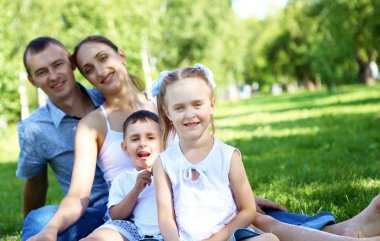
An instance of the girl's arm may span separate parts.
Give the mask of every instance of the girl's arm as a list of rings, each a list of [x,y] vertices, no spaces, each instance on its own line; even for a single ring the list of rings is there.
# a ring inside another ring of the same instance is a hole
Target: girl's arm
[[[179,240],[178,232],[175,220],[173,205],[172,195],[172,191],[170,181],[162,166],[161,160],[159,156],[154,164],[153,171],[155,186],[156,197],[158,213],[158,219],[160,231],[165,241],[166,240],[175,241]]]
[[[79,122],[76,133],[75,142],[75,158],[71,182],[68,193],[61,202],[57,211],[53,217],[41,232],[29,239],[30,241],[41,240],[52,240],[53,241],[57,239],[57,235],[76,222],[82,215],[88,206],[90,194],[95,173],[98,148],[97,141],[99,134],[97,127],[96,118],[91,118],[92,112],[86,117]]]
[[[130,190],[126,196],[117,204],[111,207],[109,212],[112,219],[115,220],[123,220],[129,218],[136,204],[139,195],[146,185],[151,185],[151,173],[148,169],[138,174],[134,187],[132,188],[129,187]],[[110,192],[110,196],[119,193],[124,189],[128,188],[115,182],[118,180],[114,180],[111,187]],[[120,186],[116,187],[114,185],[118,185]]]
[[[240,228],[245,228],[249,226],[254,221],[256,214],[256,206],[255,202],[253,198],[246,198],[248,197],[252,197],[252,190],[247,177],[241,157],[238,151],[235,150],[232,156],[231,164],[230,168],[229,177],[231,188],[234,195],[237,207],[237,215],[220,231],[208,239],[206,240],[228,240],[233,233],[235,229]]]

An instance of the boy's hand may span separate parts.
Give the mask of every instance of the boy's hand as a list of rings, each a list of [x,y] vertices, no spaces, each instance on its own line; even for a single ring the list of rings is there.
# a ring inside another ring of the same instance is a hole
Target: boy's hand
[[[140,192],[144,189],[146,185],[150,185],[152,181],[152,174],[149,170],[145,170],[139,174],[138,175],[136,181],[136,183],[134,189],[139,192]]]

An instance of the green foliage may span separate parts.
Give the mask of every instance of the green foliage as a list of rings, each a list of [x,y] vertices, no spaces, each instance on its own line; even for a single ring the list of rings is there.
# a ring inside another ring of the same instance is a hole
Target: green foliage
[[[46,35],[58,38],[72,50],[79,40],[90,34],[102,34],[109,38],[124,51],[127,57],[126,65],[130,73],[147,80],[155,78],[160,71],[190,65],[199,62],[207,65],[213,70],[218,86],[223,88],[232,83],[259,83],[263,91],[275,83],[287,84],[296,83],[307,86],[317,85],[320,81],[331,89],[335,89],[337,85],[357,82],[359,68],[354,54],[360,54],[365,64],[368,64],[369,54],[374,51],[379,52],[380,40],[380,21],[376,14],[380,9],[380,2],[375,0],[359,0],[355,1],[341,0],[334,1],[322,0],[305,1],[301,0],[289,0],[286,8],[262,20],[252,18],[244,20],[234,15],[229,0],[148,0],[124,1],[112,0],[77,1],[73,0],[51,1],[35,0],[16,0],[12,1],[0,1],[0,34],[2,41],[0,48],[0,90],[2,94],[0,98],[0,114],[9,121],[17,121],[20,117],[20,111],[18,87],[23,80],[19,75],[24,72],[21,60],[25,45],[35,37]],[[35,92],[31,86],[27,85],[31,106],[35,107]],[[146,56],[151,69],[143,69],[143,56]],[[76,73],[78,80],[89,85],[80,74]]]

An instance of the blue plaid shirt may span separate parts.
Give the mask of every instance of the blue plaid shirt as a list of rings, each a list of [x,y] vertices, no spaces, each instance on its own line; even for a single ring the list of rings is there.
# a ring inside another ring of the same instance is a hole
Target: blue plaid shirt
[[[37,175],[42,171],[47,164],[49,164],[58,180],[63,193],[66,195],[69,188],[73,169],[74,155],[74,146],[75,134],[80,118],[68,115],[48,100],[46,105],[39,108],[33,112],[31,116],[19,123],[17,127],[19,136],[19,140],[20,150],[18,166],[16,173],[17,178],[27,179]],[[108,187],[103,177],[103,174],[97,165],[93,186],[91,193],[89,206],[107,203],[108,198]],[[82,91],[88,94],[96,107],[100,106],[104,100],[103,95],[96,89],[87,89],[78,83]]]

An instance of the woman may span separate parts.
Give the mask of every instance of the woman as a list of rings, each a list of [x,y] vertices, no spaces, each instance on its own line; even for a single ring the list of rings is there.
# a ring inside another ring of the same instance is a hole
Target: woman
[[[121,171],[132,167],[130,160],[124,160],[127,158],[120,147],[122,140],[122,122],[132,113],[141,109],[157,112],[155,104],[148,99],[145,93],[139,91],[135,82],[129,75],[124,65],[126,55],[109,40],[101,36],[89,36],[81,41],[76,47],[72,58],[80,71],[89,82],[103,93],[105,101],[101,107],[89,114],[81,120],[78,126],[75,143],[75,161],[70,188],[68,193],[62,201],[57,212],[42,231],[30,239],[31,241],[38,240],[56,240],[58,234],[77,221],[87,207],[96,166],[97,163],[104,172],[106,181],[110,183]],[[271,227],[275,227],[274,233],[282,240],[360,240],[333,235],[315,230],[306,229],[302,227],[288,225],[260,214],[255,224],[270,233]],[[370,221],[377,227],[380,219],[380,199],[378,202],[377,216]],[[369,210],[374,212],[374,205],[369,205]],[[368,239],[374,241],[380,241],[380,239]],[[331,231],[338,233],[340,229]],[[359,223],[366,223],[362,219]]]

